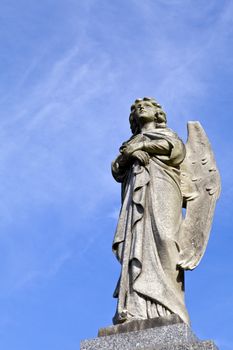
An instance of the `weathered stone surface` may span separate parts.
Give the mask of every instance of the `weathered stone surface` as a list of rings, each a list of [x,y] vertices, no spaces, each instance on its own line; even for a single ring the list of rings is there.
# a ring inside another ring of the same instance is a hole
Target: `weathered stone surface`
[[[185,145],[177,134],[166,125],[167,117],[161,106],[155,99],[146,97],[135,101],[131,108],[129,121],[133,135],[120,146],[119,154],[112,164],[112,174],[116,181],[122,183],[122,206],[113,242],[113,250],[121,266],[121,273],[114,294],[118,301],[113,323],[118,324],[136,319],[143,319],[159,317],[164,317],[170,314],[178,314],[185,323],[189,323],[189,316],[185,306],[184,293],[184,271],[194,269],[199,263],[206,249],[212,222],[216,200],[220,193],[220,178],[212,149],[204,130],[199,122],[188,122],[188,139]],[[186,210],[185,218],[182,215],[182,205]]]
[[[90,340],[86,340],[81,343],[81,350],[136,350],[187,350],[214,350],[218,348],[210,341],[200,341],[194,334],[188,325],[181,323],[171,325],[158,327],[125,333],[123,333],[107,336],[103,336]]]
[[[171,344],[163,346],[157,345],[152,347],[144,348],[139,348],[136,350],[218,350],[218,349],[215,344],[211,341],[204,341],[200,342],[199,340],[199,342],[191,343],[175,344]]]
[[[99,337],[103,336],[107,336],[121,333],[125,333],[135,331],[143,330],[157,327],[166,326],[179,323],[183,323],[183,322],[179,316],[175,314],[172,314],[165,317],[158,317],[150,319],[140,320],[135,320],[121,324],[104,328],[99,329],[98,335]]]

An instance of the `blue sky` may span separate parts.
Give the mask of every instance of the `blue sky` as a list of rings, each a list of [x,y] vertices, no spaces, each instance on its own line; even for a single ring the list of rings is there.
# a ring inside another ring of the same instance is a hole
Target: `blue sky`
[[[232,216],[233,177],[232,154],[233,103],[232,94],[233,70],[233,0],[174,0],[2,0],[0,18],[1,66],[0,95],[0,326],[0,348],[7,350],[43,349],[64,350],[78,349],[80,340],[96,336],[98,328],[109,325],[115,310],[115,302],[112,295],[119,272],[119,266],[110,249],[120,205],[120,187],[110,176],[110,163],[117,154],[119,145],[130,136],[128,120],[130,104],[138,97],[153,96],[162,104],[167,114],[169,124],[185,141],[187,120],[200,120],[210,138],[222,176],[222,195],[218,203],[209,245],[200,266],[194,271],[186,274],[186,300],[194,331],[202,339],[215,339],[221,350],[230,350],[233,346],[232,325],[233,321]]]

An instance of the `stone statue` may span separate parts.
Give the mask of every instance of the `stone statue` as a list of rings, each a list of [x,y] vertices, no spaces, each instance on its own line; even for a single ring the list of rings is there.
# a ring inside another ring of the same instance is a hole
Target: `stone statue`
[[[175,132],[168,128],[166,124],[166,115],[161,106],[152,98],[137,99],[131,107],[131,111],[129,119],[133,136],[120,147],[120,153],[112,164],[112,172],[114,179],[122,184],[122,205],[118,223],[113,243],[113,250],[122,267],[120,277],[113,296],[118,298],[117,310],[113,320],[114,324],[130,321],[136,319],[145,319],[177,314],[186,324],[190,323],[184,300],[184,270],[192,270],[198,265],[205,251],[209,236],[216,201],[220,193],[220,179],[209,141],[199,122],[188,122],[188,140],[185,146]],[[181,208],[186,208],[185,214]]]

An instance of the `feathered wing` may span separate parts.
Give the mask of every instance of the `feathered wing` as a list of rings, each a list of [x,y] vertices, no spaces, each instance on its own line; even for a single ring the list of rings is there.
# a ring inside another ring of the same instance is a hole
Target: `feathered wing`
[[[218,171],[213,152],[207,136],[204,130],[199,122],[188,122],[188,139],[186,145],[186,156],[181,166],[181,187],[183,196],[184,206],[186,209],[186,214],[181,227],[179,243],[180,247],[180,258],[179,266],[186,270],[192,270],[198,265],[205,251],[208,241],[214,213],[216,201],[219,197],[221,188],[219,171]]]

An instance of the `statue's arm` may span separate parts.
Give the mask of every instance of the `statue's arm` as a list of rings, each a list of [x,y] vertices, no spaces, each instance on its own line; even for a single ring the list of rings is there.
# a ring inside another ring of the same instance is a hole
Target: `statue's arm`
[[[122,148],[122,151],[125,156],[129,156],[133,154],[134,152],[138,151],[142,151],[146,152],[151,155],[169,155],[173,146],[166,140],[164,139],[160,139],[158,140],[153,140],[143,141],[128,145]]]
[[[114,178],[117,182],[123,182],[127,173],[127,171],[129,163],[129,159],[122,154],[119,154],[116,159],[112,162],[111,166],[112,174]]]
[[[149,163],[150,157],[148,153],[141,148],[142,149],[138,148],[129,152],[124,152],[122,149],[122,153],[117,157],[115,161],[112,162],[112,174],[114,178],[117,182],[123,182],[125,179],[131,166],[134,162],[134,161],[138,161],[141,165],[146,165]]]
[[[169,155],[171,152],[172,146],[168,141],[164,139],[159,139],[161,140],[144,141],[142,146],[142,150],[145,151],[151,155]]]

